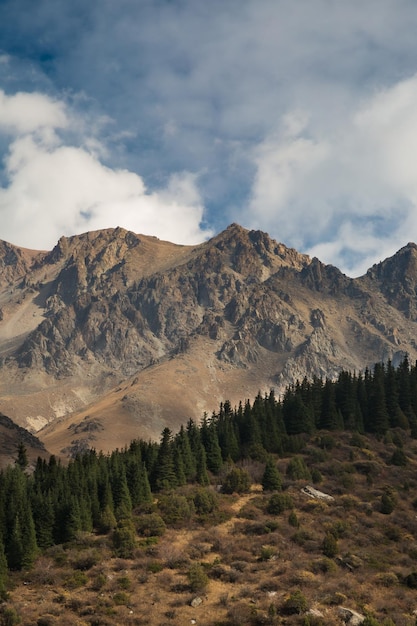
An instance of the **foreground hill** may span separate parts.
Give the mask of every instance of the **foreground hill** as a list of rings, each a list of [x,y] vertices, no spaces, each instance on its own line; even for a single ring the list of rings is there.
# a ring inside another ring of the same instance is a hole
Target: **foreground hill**
[[[287,624],[318,626],[358,624],[366,618],[366,626],[414,626],[417,607],[416,539],[415,534],[417,503],[415,497],[417,457],[416,442],[399,429],[387,433],[384,439],[344,432],[322,432],[304,440],[303,446],[296,456],[285,454],[276,461],[283,483],[283,491],[263,492],[260,483],[265,465],[258,461],[246,461],[244,467],[254,481],[249,492],[241,494],[217,494],[215,488],[188,485],[168,494],[160,494],[152,507],[137,509],[134,516],[135,542],[122,556],[111,534],[80,533],[71,542],[46,549],[29,571],[10,573],[10,590],[7,602],[0,605],[0,618],[12,620],[3,623],[40,624],[50,626],[80,624],[87,626],[192,624],[226,626]],[[302,460],[305,477],[289,471],[295,459]],[[315,488],[328,498],[318,497]],[[401,465],[396,464],[401,449]],[[215,479],[225,480],[223,472]]]
[[[166,424],[174,430],[189,417],[197,419],[227,398],[233,403],[274,387],[278,393],[296,379],[314,375],[334,377],[342,368],[357,371],[378,361],[391,359],[395,365],[408,353],[411,362],[417,358],[417,295],[417,247],[411,243],[391,258],[371,268],[363,278],[349,279],[336,268],[285,247],[260,231],[248,231],[234,224],[211,240],[198,246],[181,246],[115,228],[62,239],[50,253],[25,250],[2,242],[0,246],[0,409],[17,423],[37,433],[51,453],[68,454],[90,447],[107,450],[125,446],[134,437],[157,438]]]

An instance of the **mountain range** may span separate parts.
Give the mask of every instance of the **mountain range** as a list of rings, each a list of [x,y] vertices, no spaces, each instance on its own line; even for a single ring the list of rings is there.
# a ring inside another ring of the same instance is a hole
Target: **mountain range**
[[[234,223],[213,239],[195,246],[179,245],[116,228],[61,238],[52,251],[27,250],[0,240],[0,412],[37,437],[34,452],[41,450],[65,457],[91,447],[105,451],[123,447],[135,438],[157,439],[166,425],[174,431],[191,417],[198,421],[205,412],[209,414],[227,399],[233,404],[274,388],[277,395],[293,382],[312,376],[335,378],[341,370],[361,371],[379,361],[400,362],[406,354],[412,362],[417,359],[417,246],[411,242],[393,256],[373,266],[363,277],[349,278],[334,266],[325,264],[273,240],[264,232],[247,230]],[[4,459],[11,459],[10,446],[1,449]]]

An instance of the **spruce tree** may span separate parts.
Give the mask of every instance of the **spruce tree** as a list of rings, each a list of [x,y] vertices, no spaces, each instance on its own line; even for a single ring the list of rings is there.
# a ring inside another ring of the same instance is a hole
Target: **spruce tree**
[[[17,456],[16,463],[23,471],[27,468],[29,463],[27,454],[27,450],[25,446],[22,441],[18,443],[17,452]]]
[[[368,387],[369,391],[368,396],[369,400],[367,421],[365,424],[366,430],[379,434],[384,434],[387,430],[389,426],[389,418],[385,400],[384,375],[384,366],[380,364],[376,364],[374,368],[373,375],[370,380]]]
[[[219,443],[216,425],[213,419],[209,424],[205,414],[200,431],[202,444],[203,444],[206,454],[207,467],[213,474],[218,474],[222,466],[223,462],[221,449]]]
[[[153,479],[153,485],[156,490],[167,490],[177,486],[177,478],[175,473],[174,452],[171,429],[165,427],[162,433],[161,440],[158,452],[157,462],[155,468]]]
[[[281,490],[282,486],[282,481],[281,476],[273,457],[269,456],[267,459],[265,469],[262,478],[261,483],[264,491],[276,491]]]
[[[0,602],[6,600],[7,596],[7,590],[8,572],[7,561],[5,553],[3,540],[0,535]]]
[[[328,379],[326,379],[322,394],[322,404],[319,425],[321,429],[331,430],[335,430],[344,426],[341,424],[340,415],[336,405],[335,390],[335,386],[333,382]]]
[[[182,424],[181,427],[175,438],[175,447],[178,448],[180,454],[182,459],[183,469],[185,475],[186,481],[191,481],[195,479],[196,471],[196,460],[193,455],[191,449],[190,443],[188,435],[185,430]]]
[[[202,444],[200,446],[200,450],[197,457],[197,461],[196,480],[199,484],[205,486],[209,484],[209,479],[207,471],[206,457],[206,453],[204,448]]]

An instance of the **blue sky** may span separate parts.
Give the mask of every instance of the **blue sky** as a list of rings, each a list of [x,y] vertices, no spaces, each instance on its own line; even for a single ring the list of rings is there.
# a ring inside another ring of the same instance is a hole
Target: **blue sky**
[[[213,0],[36,0],[9,0],[3,0],[0,6],[0,238],[25,247],[51,249],[59,237],[116,225],[187,245],[203,241],[235,221],[246,227],[264,230],[279,241],[334,265],[355,276],[417,238],[417,6],[414,0]]]

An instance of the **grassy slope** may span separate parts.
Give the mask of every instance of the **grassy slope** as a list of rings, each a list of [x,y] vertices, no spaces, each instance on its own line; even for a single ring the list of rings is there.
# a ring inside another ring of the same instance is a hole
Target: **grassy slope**
[[[330,503],[312,499],[300,492],[307,481],[290,481],[284,477],[284,491],[292,497],[299,527],[289,524],[289,511],[274,516],[267,513],[266,507],[270,494],[262,493],[259,483],[263,470],[263,463],[252,461],[245,466],[254,479],[251,494],[220,496],[220,511],[215,518],[204,522],[196,518],[177,528],[170,528],[155,542],[139,538],[134,560],[113,557],[109,537],[83,536],[72,546],[52,548],[38,560],[31,572],[12,574],[13,587],[7,606],[21,616],[23,625],[140,625],[192,624],[194,619],[198,625],[281,624],[303,624],[304,615],[284,615],[282,608],[287,597],[297,589],[305,596],[308,608],[319,611],[323,617],[310,618],[310,624],[342,624],[338,607],[343,606],[375,616],[381,624],[390,617],[397,626],[415,625],[416,591],[404,585],[404,577],[417,568],[417,524],[415,507],[417,476],[417,443],[400,432],[408,462],[404,468],[389,463],[396,445],[373,438],[362,438],[363,446],[352,445],[351,434],[333,435],[333,448],[323,449],[316,437],[304,448],[303,455],[309,467],[318,469],[324,478],[317,488],[335,497]],[[193,563],[202,564],[209,580],[207,587],[199,592],[191,592],[187,575]],[[338,536],[336,556],[332,558],[323,556],[322,541],[329,530]],[[396,502],[393,512],[387,516],[380,512],[380,497],[388,487],[394,495]],[[290,458],[281,458],[277,463],[284,476]],[[194,609],[189,602],[198,594],[204,602]]]

